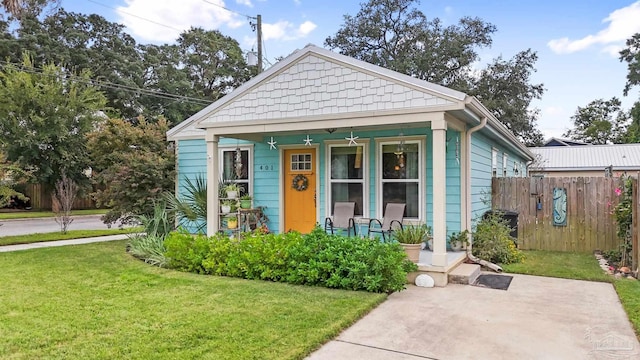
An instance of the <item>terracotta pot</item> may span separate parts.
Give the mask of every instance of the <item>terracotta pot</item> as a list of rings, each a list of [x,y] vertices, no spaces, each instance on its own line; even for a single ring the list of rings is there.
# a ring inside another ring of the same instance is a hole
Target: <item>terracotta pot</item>
[[[421,244],[401,244],[409,260],[415,263],[419,263],[419,257],[421,249]]]

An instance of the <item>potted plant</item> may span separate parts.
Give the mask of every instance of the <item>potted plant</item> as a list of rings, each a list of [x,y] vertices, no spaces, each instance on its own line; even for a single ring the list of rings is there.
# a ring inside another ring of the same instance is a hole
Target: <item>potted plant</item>
[[[238,226],[238,221],[237,216],[233,215],[226,217],[227,223],[227,228],[230,229],[236,229]]]
[[[426,225],[418,225],[414,226],[406,226],[401,229],[397,230],[392,233],[392,236],[402,245],[409,260],[417,264],[419,260],[420,251],[422,247],[422,243],[426,241],[430,233],[430,228]]]
[[[227,214],[232,211],[233,206],[234,208],[235,202],[236,201],[230,200],[223,200],[221,203],[221,211],[223,214]]]
[[[449,237],[449,243],[452,250],[453,251],[459,251],[461,250],[463,246],[468,244],[468,237],[469,231],[465,230],[457,233],[456,232],[452,233]]]
[[[243,209],[250,209],[252,206],[252,196],[248,194],[245,194],[240,197],[240,208]]]
[[[237,198],[239,188],[238,184],[234,183],[230,183],[225,186],[226,195],[228,199],[233,199]]]

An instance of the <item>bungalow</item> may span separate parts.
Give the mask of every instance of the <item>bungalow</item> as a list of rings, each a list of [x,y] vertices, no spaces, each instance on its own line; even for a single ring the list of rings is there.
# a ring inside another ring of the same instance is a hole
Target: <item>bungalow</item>
[[[436,278],[436,285],[446,285],[446,274],[464,260],[464,254],[447,253],[447,234],[471,228],[472,220],[488,210],[492,176],[526,176],[526,162],[534,159],[529,150],[475,98],[460,92],[329,51],[309,44],[290,55],[267,70],[168,131],[168,140],[176,142],[178,167],[177,192],[183,191],[185,179],[206,174],[208,194],[207,234],[219,232],[221,218],[218,195],[219,179],[234,173],[241,186],[253,196],[254,206],[264,206],[271,231],[282,232],[292,230],[307,232],[332,214],[335,202],[346,201],[355,202],[355,213],[359,224],[366,224],[369,218],[383,218],[386,203],[405,203],[404,223],[426,223],[433,228],[433,252],[419,261],[420,269],[445,275]]]

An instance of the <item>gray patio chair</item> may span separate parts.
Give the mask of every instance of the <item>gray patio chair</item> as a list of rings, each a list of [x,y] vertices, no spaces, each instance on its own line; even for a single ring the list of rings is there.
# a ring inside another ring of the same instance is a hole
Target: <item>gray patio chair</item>
[[[381,233],[385,242],[394,230],[401,229],[403,228],[402,222],[404,217],[404,213],[406,204],[402,203],[387,203],[384,215],[382,222],[378,219],[372,219],[369,221],[367,237],[372,233]]]
[[[330,230],[331,234],[334,234],[334,229],[346,229],[348,236],[351,236],[351,230],[353,227],[354,235],[355,237],[357,234],[354,218],[355,208],[355,202],[335,202],[334,208],[333,217],[327,217],[325,220],[325,232]]]

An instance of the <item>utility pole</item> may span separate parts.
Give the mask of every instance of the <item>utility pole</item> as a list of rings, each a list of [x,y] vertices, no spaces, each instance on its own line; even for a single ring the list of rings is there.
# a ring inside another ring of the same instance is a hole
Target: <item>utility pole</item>
[[[257,58],[258,56],[257,63],[258,73],[261,73],[263,68],[262,51],[262,21],[261,16],[259,13],[257,16]]]

